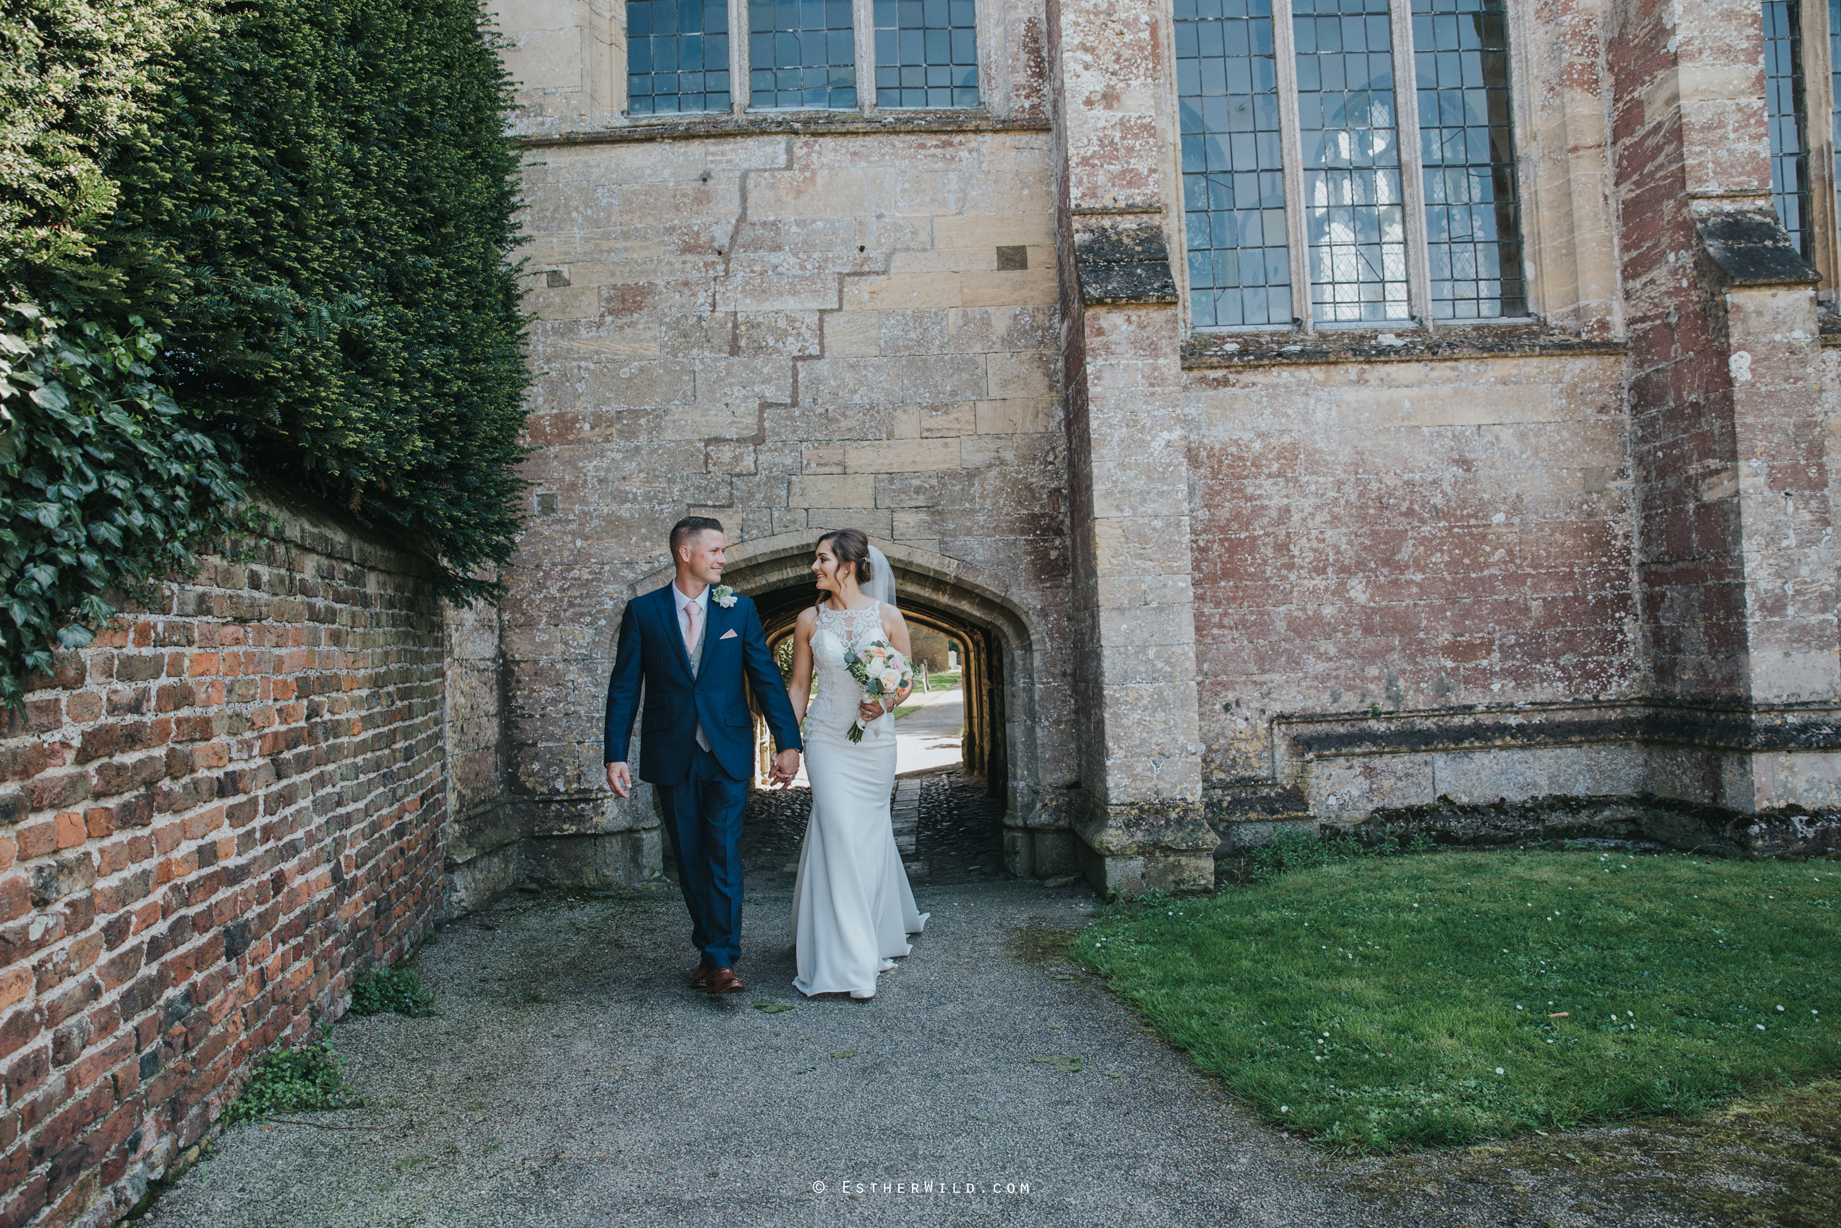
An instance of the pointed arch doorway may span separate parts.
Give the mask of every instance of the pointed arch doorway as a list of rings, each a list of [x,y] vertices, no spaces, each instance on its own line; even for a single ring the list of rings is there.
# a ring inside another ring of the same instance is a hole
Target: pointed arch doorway
[[[1043,872],[1035,844],[1054,841],[1053,865],[1071,859],[1071,832],[1031,832],[1027,826],[1038,790],[1034,711],[1036,638],[1028,615],[1006,596],[1007,580],[939,554],[875,539],[888,558],[896,578],[899,605],[909,622],[936,630],[963,646],[961,681],[964,693],[963,775],[977,778],[984,793],[997,801],[1003,816],[1004,863],[1011,872],[1029,876]],[[800,611],[814,604],[817,595],[809,570],[817,529],[730,544],[723,581],[754,600],[770,645],[790,631]],[[635,592],[669,582],[672,572],[662,570],[635,585]]]

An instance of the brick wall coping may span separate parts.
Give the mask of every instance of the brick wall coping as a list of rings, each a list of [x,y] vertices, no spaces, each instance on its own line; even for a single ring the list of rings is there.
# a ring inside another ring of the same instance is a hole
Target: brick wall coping
[[[346,561],[370,569],[428,578],[439,570],[431,556],[399,542],[385,545],[381,527],[369,525],[299,489],[265,480],[251,485],[252,502],[276,518],[272,524],[259,530],[263,535],[294,544],[326,557]]]
[[[709,115],[686,119],[640,122],[619,128],[565,132],[557,135],[512,138],[516,148],[536,148],[776,135],[824,136],[1046,133],[1052,130],[1046,118],[1000,118],[981,111],[903,112],[865,116],[858,112],[799,112],[784,114]]]
[[[1484,325],[1442,328],[1432,333],[1413,328],[1336,331],[1307,334],[1296,332],[1227,335],[1194,333],[1183,345],[1182,365],[1185,370],[1230,369],[1392,362],[1445,362],[1490,358],[1627,356],[1630,347],[1623,340],[1594,340],[1549,331],[1537,325]]]

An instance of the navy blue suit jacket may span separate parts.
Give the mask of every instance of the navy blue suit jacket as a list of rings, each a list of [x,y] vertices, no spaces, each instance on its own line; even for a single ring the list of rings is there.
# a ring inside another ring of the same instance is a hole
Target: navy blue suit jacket
[[[641,681],[645,683],[639,779],[661,785],[679,784],[688,773],[699,722],[715,758],[729,777],[744,781],[753,775],[753,725],[742,684],[748,680],[779,749],[803,749],[796,721],[778,669],[765,643],[763,630],[752,600],[740,594],[728,609],[709,600],[701,668],[693,679],[673,597],[675,586],[669,583],[628,603],[624,612],[606,702],[604,756],[607,763],[627,761],[634,716],[640,707]]]

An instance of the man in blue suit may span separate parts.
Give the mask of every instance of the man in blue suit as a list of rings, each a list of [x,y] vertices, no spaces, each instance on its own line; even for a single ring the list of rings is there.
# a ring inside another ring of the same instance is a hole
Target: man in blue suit
[[[700,963],[690,983],[713,993],[740,992],[746,987],[733,969],[739,954],[743,875],[738,850],[744,804],[753,767],[754,731],[742,684],[747,678],[775,739],[774,779],[784,785],[797,774],[802,746],[797,723],[752,601],[720,585],[726,543],[719,520],[687,516],[672,529],[670,544],[676,567],[675,582],[629,602],[623,615],[606,703],[604,754],[609,785],[623,799],[631,794],[628,747],[645,682],[639,778],[653,784],[661,801],[666,838],[671,841]]]

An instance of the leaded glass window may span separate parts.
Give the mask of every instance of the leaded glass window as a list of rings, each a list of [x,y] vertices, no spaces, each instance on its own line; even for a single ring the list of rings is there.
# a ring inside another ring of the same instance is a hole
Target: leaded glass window
[[[1779,219],[1802,255],[1812,255],[1808,163],[1801,55],[1801,16],[1799,0],[1763,0],[1762,25],[1766,86],[1766,109],[1769,139],[1772,198]]]
[[[755,108],[853,108],[857,105],[852,0],[749,0],[749,51],[750,105]]]
[[[1192,315],[1199,327],[1289,324],[1292,317],[1280,123],[1270,0],[1176,0],[1174,33],[1181,128],[1181,153]]]
[[[1305,213],[1314,318],[1324,322],[1405,320],[1409,318],[1404,220],[1396,116],[1391,33],[1386,0],[1294,0],[1294,32]]]
[[[1413,320],[1501,319],[1524,316],[1527,309],[1511,126],[1504,0],[1173,0],[1191,319],[1197,328],[1408,323]]]
[[[977,106],[979,100],[974,0],[874,0],[876,101],[879,106],[894,108]]]
[[[627,5],[628,111],[637,115],[730,110],[730,59],[728,0],[629,0]]]
[[[1428,238],[1430,293],[1435,319],[1465,319],[1524,315],[1527,309],[1519,230],[1518,197],[1511,133],[1506,22],[1503,0],[1413,0],[1413,37]]]

